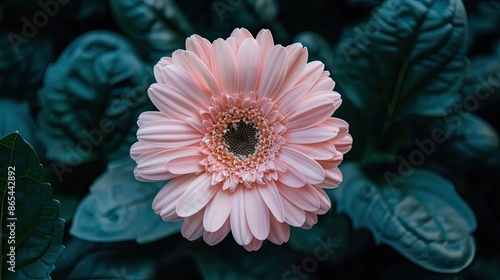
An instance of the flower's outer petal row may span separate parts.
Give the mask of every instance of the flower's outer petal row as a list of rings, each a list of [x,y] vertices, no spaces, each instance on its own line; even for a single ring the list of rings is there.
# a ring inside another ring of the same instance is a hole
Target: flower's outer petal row
[[[298,169],[303,175],[307,183],[312,184],[318,184],[323,182],[325,175],[324,171],[322,167],[319,163],[300,151],[294,149],[287,146],[281,147],[280,160],[284,161]]]
[[[209,98],[213,96],[219,96],[219,88],[217,83],[212,73],[206,64],[197,56],[193,52],[181,50],[178,50],[173,53],[172,60],[173,58],[173,63],[183,68],[191,74],[191,76],[196,84],[206,95]]]
[[[153,201],[152,206],[153,210],[162,217],[163,220],[167,221],[171,221],[170,217],[177,216],[176,211],[176,207],[179,197],[184,193],[186,185],[190,185],[198,176],[191,174],[177,177],[171,180],[158,192]]]
[[[247,222],[245,200],[245,195],[244,186],[239,186],[241,187],[235,189],[233,193],[233,202],[232,209],[230,215],[230,219],[231,231],[234,238],[236,242],[240,245],[248,245],[252,240],[253,236],[251,232]]]
[[[249,39],[245,39],[242,43],[236,58],[238,67],[239,67],[238,74],[239,74],[240,90],[242,92],[253,92],[257,90],[259,83],[261,63],[260,58],[260,48],[256,40],[251,38]]]
[[[268,237],[270,229],[270,219],[269,210],[264,201],[258,189],[255,185],[254,187],[244,189],[245,193],[245,202],[246,214],[248,225],[252,234],[256,239],[260,240],[264,240]]]
[[[268,98],[274,100],[278,97],[277,94],[282,85],[287,73],[288,65],[288,57],[286,49],[280,45],[275,45],[269,52],[265,58],[262,65],[262,72],[260,77],[259,88],[258,93],[260,98]]]
[[[243,28],[237,28],[233,30],[230,36],[231,37],[235,38],[240,44],[246,39],[249,38],[253,39],[254,38],[253,36],[247,29]]]
[[[212,71],[216,80],[219,82],[219,87],[220,91],[224,93],[233,94],[238,93],[239,89],[238,72],[238,68],[236,62],[236,60],[230,47],[226,41],[222,39],[218,39],[213,42],[211,57],[212,61]]]
[[[192,144],[199,143],[202,135],[190,125],[184,121],[163,119],[146,123],[138,129],[137,134],[138,140],[150,145],[159,147],[170,148],[175,148],[192,145]]]
[[[215,232],[219,230],[228,220],[229,215],[231,211],[233,203],[233,195],[227,190],[218,190],[210,202],[207,204],[203,221],[203,225],[206,231],[211,232]]]
[[[186,39],[186,50],[193,52],[197,56],[198,56],[210,70],[211,67],[211,60],[212,44],[206,39],[198,35],[193,35]]]
[[[257,34],[256,39],[259,44],[261,51],[261,61],[264,61],[264,59],[268,54],[268,53],[274,46],[274,40],[270,31],[266,29],[263,29]]]
[[[268,237],[268,240],[273,243],[277,245],[280,245],[287,242],[290,236],[290,227],[288,223],[278,221],[272,217],[271,218],[271,226],[270,233]]]
[[[223,240],[228,234],[229,233],[231,228],[230,225],[229,218],[227,218],[223,225],[216,231],[214,232],[204,231],[203,236],[204,241],[209,245],[213,245],[217,244]],[[206,215],[207,214],[203,215],[206,216]]]
[[[340,129],[336,123],[330,118],[322,123],[313,127],[308,128],[304,129],[291,130],[287,130],[283,136],[287,142],[299,144],[306,144],[317,143],[327,141],[332,139],[339,133]]]
[[[201,173],[191,184],[186,186],[185,192],[183,194],[179,199],[176,206],[176,210],[177,214],[181,217],[188,217],[193,215],[202,209],[211,199],[217,190],[218,186],[214,186],[210,184],[211,178],[211,174],[207,173]]]
[[[274,181],[270,181],[265,185],[258,186],[261,195],[264,201],[276,220],[280,222],[284,222],[285,213],[281,199],[281,196],[278,190]]]

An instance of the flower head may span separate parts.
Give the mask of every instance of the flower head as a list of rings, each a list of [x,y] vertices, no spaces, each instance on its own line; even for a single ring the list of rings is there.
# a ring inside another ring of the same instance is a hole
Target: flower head
[[[137,142],[131,147],[131,156],[138,163],[134,174],[139,181],[155,181],[171,179],[156,196],[152,208],[166,221],[184,220],[181,233],[190,241],[201,237],[210,245],[218,244],[231,231],[236,242],[250,251],[259,249],[265,238],[278,245],[288,241],[290,226],[309,228],[317,222],[317,215],[326,213],[332,204],[323,189],[337,187],[343,179],[338,166],[353,143],[348,131],[348,124],[342,120],[331,116],[341,104],[340,95],[333,90],[335,84],[320,61],[307,62],[308,50],[298,43],[287,46],[275,45],[270,31],[262,30],[255,38],[245,29],[235,29],[227,40],[217,39],[212,43],[194,34],[186,40],[186,50],[176,50],[171,57],[163,57],[154,68],[156,82],[147,91],[158,111],[141,113],[138,122]]]

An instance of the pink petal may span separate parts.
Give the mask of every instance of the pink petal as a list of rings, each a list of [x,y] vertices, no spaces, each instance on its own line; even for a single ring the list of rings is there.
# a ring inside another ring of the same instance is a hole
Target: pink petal
[[[181,229],[182,236],[191,241],[192,241],[202,236],[203,232],[202,219],[203,221],[203,211],[201,211],[191,216],[185,218]]]
[[[278,175],[278,180],[286,185],[290,187],[297,188],[301,187],[306,184],[306,179],[304,175],[297,169],[291,165],[284,161],[279,161],[279,165],[280,164],[287,169],[286,170],[285,172],[279,172]]]
[[[327,193],[321,188],[313,185],[313,189],[317,194],[320,200],[320,206],[318,210],[314,211],[315,214],[325,214],[331,207],[331,202],[329,197]]]
[[[334,144],[337,150],[342,153],[344,154],[348,152],[352,147],[353,139],[351,135],[350,134],[346,134],[345,136],[339,139],[333,139]]]
[[[300,188],[290,188],[286,186],[280,186],[279,189],[280,194],[289,201],[294,204],[298,207],[303,209],[307,211],[316,211],[320,206],[320,201],[318,196],[313,189],[311,185],[307,184]]]
[[[159,120],[146,123],[137,130],[137,138],[145,143],[161,147],[170,148],[174,148],[191,145],[200,142],[204,136],[184,121],[172,120]]]
[[[156,112],[163,115],[163,119],[167,116],[174,119],[181,120],[187,118],[199,118],[198,110],[203,107],[207,107],[207,105],[202,103],[191,96],[172,87],[164,84],[152,84],[148,90],[148,94],[152,102],[161,112]],[[158,120],[161,115],[157,114],[154,116],[146,116],[151,118],[151,122],[153,117],[157,117]],[[149,112],[145,112],[140,115],[147,113]],[[144,124],[145,120],[142,121]]]
[[[251,242],[247,245],[242,246],[248,251],[251,252],[251,251],[255,251],[259,250],[263,243],[263,241],[255,238],[253,238]]]
[[[330,159],[334,156],[336,151],[335,147],[332,143],[328,141],[324,141],[324,142],[308,144],[300,144],[288,143],[285,145],[303,153],[315,160],[326,160]]]
[[[204,134],[208,132],[207,130],[207,126],[204,125],[200,120],[193,118],[186,118],[186,122],[190,124],[191,126],[202,134]]]
[[[237,28],[233,30],[230,36],[236,38],[240,44],[246,39],[249,38],[253,38],[252,34],[246,29],[244,28]]]
[[[139,127],[144,125],[146,123],[157,120],[165,119],[168,117],[163,112],[153,111],[147,111],[143,112],[139,115],[137,123]]]
[[[230,216],[231,231],[234,238],[236,242],[240,245],[248,245],[251,241],[253,237],[247,222],[246,212],[244,186],[238,186],[233,193],[233,204]]]
[[[291,130],[302,129],[308,128],[319,124],[323,122],[332,115],[336,108],[335,107],[333,102],[329,99],[312,99],[303,102],[290,116],[286,118],[286,124],[287,129]]]
[[[233,37],[230,37],[226,39],[226,42],[230,48],[232,52],[234,57],[236,57],[237,54],[239,49],[239,43],[237,39]]]
[[[274,181],[269,181],[266,185],[258,186],[261,195],[264,201],[271,212],[274,216],[279,222],[283,222],[285,215],[283,206],[281,201],[281,197],[275,184]]]
[[[325,181],[328,182],[329,189],[330,188],[335,188],[343,181],[343,177],[342,173],[338,167],[336,167],[332,169],[326,169],[325,172],[326,176]]]
[[[196,173],[200,172],[205,171],[205,166],[201,165],[200,163],[206,156],[199,152],[197,154],[174,158],[166,163],[166,167],[169,172],[173,174],[181,174]]]
[[[282,93],[286,92],[296,85],[298,79],[304,70],[307,63],[308,55],[307,47],[305,48],[299,43],[295,43],[286,47],[288,55],[289,65],[289,69],[288,69],[286,78],[280,91]],[[281,99],[281,96],[276,99]]]
[[[233,195],[227,190],[218,190],[215,194],[211,201],[207,204],[204,217],[203,222],[204,227],[207,232],[215,232],[219,230],[224,224],[228,219],[228,217],[231,211],[233,200]]]
[[[136,160],[137,164],[136,171],[136,176],[141,179],[144,179],[148,181],[160,181],[173,178],[179,176],[169,172],[165,165],[169,161],[178,157],[182,157],[201,154],[198,147],[192,146],[186,146],[176,149],[158,149],[154,147],[147,151],[141,154]]]
[[[268,53],[274,45],[274,41],[271,32],[267,29],[263,29],[257,34],[256,39],[259,44],[261,51],[261,60],[264,60]]]
[[[204,63],[209,68],[211,68],[211,52],[212,46],[210,42],[206,39],[201,37],[198,35],[193,35],[186,39],[186,50],[190,51],[197,55]]]
[[[212,246],[217,244],[223,240],[226,237],[230,230],[230,223],[228,218],[224,223],[217,231],[213,232],[205,231],[203,234],[203,239],[208,245]]]
[[[163,79],[163,77],[161,73],[161,69],[168,65],[171,65],[173,62],[171,57],[162,57],[158,63],[153,67],[153,70],[155,78],[156,81],[161,83],[164,82]]]
[[[276,45],[271,49],[266,57],[263,62],[262,66],[262,70],[260,78],[259,91],[258,93],[260,98],[269,98],[272,100],[277,97],[280,89],[286,76],[288,67],[288,58],[286,49],[280,45]]]
[[[283,96],[277,103],[279,112],[286,118],[297,109],[304,99],[307,94],[307,89],[311,86],[305,82],[301,84],[297,85],[291,89],[285,94]]]
[[[302,226],[304,223],[306,218],[305,211],[301,208],[298,207],[286,199],[284,198],[282,199],[285,212],[285,222],[293,226],[298,227]]]
[[[320,164],[303,153],[287,146],[281,146],[281,152],[279,156],[280,159],[288,164],[293,166],[299,170],[303,174],[305,178],[307,183],[312,184],[318,184],[324,181],[325,176],[325,172]]]
[[[239,69],[239,73],[240,89],[243,93],[249,93],[256,90],[258,85],[259,80],[260,68],[260,49],[258,44],[256,40],[252,39],[246,39],[241,45],[238,53],[236,58]]]
[[[173,53],[173,60],[184,67],[192,75],[193,79],[197,84],[200,89],[209,97],[214,95],[217,96],[219,95],[219,89],[216,81],[214,77],[210,71],[207,65],[197,56],[192,52],[179,50]]]
[[[314,85],[321,75],[323,73],[324,65],[322,62],[318,61],[313,61],[308,63],[307,63],[304,70],[302,74],[299,78],[297,82],[298,83],[308,83],[312,85]]]
[[[300,144],[304,144],[317,143],[327,141],[333,138],[338,134],[339,130],[338,126],[331,121],[329,117],[325,122],[316,126],[309,128],[301,130],[288,130],[283,136],[287,142]]]
[[[316,214],[311,212],[306,212],[306,220],[304,224],[300,227],[304,229],[308,229],[312,228],[312,226],[316,224],[318,220],[318,218]]]
[[[215,193],[217,189],[217,185],[213,186],[210,184],[211,180],[211,173],[201,173],[191,184],[186,186],[186,190],[183,195],[179,199],[176,208],[177,214],[181,217],[186,217],[190,216],[199,211],[209,202]]]
[[[239,91],[238,84],[238,70],[235,58],[231,49],[227,42],[221,39],[216,39],[213,44],[211,58],[212,56],[212,71],[221,91],[230,94],[236,93]]]
[[[326,91],[330,91],[334,89],[335,83],[330,77],[320,77],[315,84],[311,87],[310,92]]]
[[[289,240],[290,232],[290,227],[287,223],[279,222],[275,219],[271,217],[271,227],[269,237],[268,236],[269,241],[277,245],[280,245],[287,242]]]
[[[148,145],[140,141],[134,143],[131,147],[130,152],[131,158],[137,161],[138,158],[142,155],[146,153],[153,154],[165,149],[163,149],[158,147]]]
[[[171,180],[158,192],[153,201],[152,207],[157,214],[161,216],[164,220],[169,221],[173,215],[177,216],[175,210],[178,199],[182,195],[185,190],[185,186],[188,185],[195,180],[197,176],[191,175],[186,175],[175,178]]]
[[[154,153],[150,153],[142,154],[137,161],[137,165],[135,171],[135,175],[137,179],[149,181],[160,181],[176,177],[169,172],[165,166],[166,161],[169,159],[170,150],[160,150]]]
[[[210,100],[209,96],[204,92],[201,89],[197,84],[189,72],[182,68],[178,66],[174,65],[169,65],[162,70],[163,76],[164,74],[165,84],[169,85],[188,97],[199,104],[205,105],[199,109],[205,109]]]
[[[257,187],[252,187],[245,190],[245,204],[246,214],[248,225],[254,237],[260,240],[264,240],[268,237],[270,228],[270,223],[269,210],[264,201]]]

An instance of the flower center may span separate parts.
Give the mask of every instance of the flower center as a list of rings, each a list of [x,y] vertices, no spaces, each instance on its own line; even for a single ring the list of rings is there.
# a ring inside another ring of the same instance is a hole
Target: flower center
[[[216,159],[228,167],[228,171],[234,172],[251,170],[266,162],[268,156],[274,153],[277,148],[275,144],[275,138],[271,131],[266,119],[260,114],[259,110],[252,107],[242,109],[234,107],[226,110],[219,113],[211,134],[211,142],[209,146]]]
[[[240,119],[235,119],[223,135],[222,138],[224,143],[223,144],[230,153],[241,159],[246,157],[248,158],[252,156],[255,152],[256,147],[259,142],[258,135],[259,130],[256,124],[248,121],[244,122]]]

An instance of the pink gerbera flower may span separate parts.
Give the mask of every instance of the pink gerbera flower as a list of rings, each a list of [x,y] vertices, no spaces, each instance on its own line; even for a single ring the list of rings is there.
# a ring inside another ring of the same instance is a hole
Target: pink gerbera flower
[[[182,235],[191,241],[201,237],[210,245],[218,244],[231,231],[236,242],[250,251],[259,249],[265,238],[278,245],[288,241],[291,226],[309,228],[317,222],[317,214],[324,214],[331,206],[329,198],[323,189],[337,187],[343,179],[338,167],[344,155],[351,147],[352,141],[346,121],[331,116],[341,103],[341,96],[333,90],[335,84],[320,61],[307,62],[308,50],[298,43],[287,46],[275,45],[270,30],[263,30],[254,38],[247,29],[235,29],[227,40],[217,39],[212,43],[196,34],[186,39],[186,50],[176,50],[171,57],[163,57],[154,68],[156,82],[148,90],[149,96],[159,111],[142,113],[139,118],[138,141],[131,147],[131,156],[137,163],[135,177],[142,181],[157,181],[171,179],[157,195],[153,202],[153,209],[166,221],[183,220]]]

